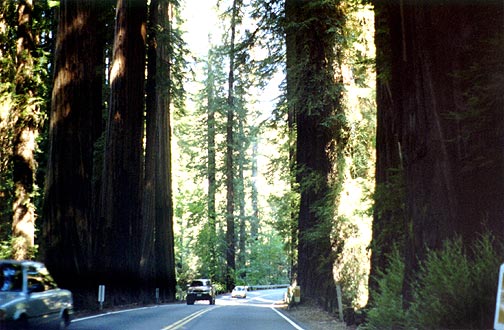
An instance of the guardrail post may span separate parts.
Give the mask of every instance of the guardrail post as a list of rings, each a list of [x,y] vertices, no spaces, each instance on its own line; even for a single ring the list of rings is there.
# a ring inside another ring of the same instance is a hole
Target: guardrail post
[[[296,286],[294,289],[293,295],[294,297],[294,301],[295,303],[299,303],[300,301],[301,291],[300,286]]]
[[[336,285],[338,307],[339,317],[340,320],[343,321],[343,311],[342,300],[342,296],[341,285],[339,284]]]
[[[103,305],[105,298],[105,285],[99,285],[98,292],[98,301],[100,305],[100,308],[98,309],[102,310],[103,309]]]

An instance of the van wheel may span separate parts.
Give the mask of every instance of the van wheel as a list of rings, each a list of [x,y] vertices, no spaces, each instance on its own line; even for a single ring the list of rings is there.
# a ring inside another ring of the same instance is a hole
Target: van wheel
[[[27,330],[29,329],[29,325],[28,320],[26,316],[27,315],[22,315],[16,322],[16,329],[21,330]]]
[[[67,328],[70,324],[70,318],[67,311],[65,311],[62,316],[59,320],[58,327],[59,330],[63,330]]]

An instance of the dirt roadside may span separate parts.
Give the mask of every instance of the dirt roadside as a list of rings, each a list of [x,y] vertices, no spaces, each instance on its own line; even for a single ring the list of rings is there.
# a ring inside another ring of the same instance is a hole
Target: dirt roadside
[[[282,310],[286,315],[300,325],[305,330],[355,330],[356,326],[348,326],[334,315],[325,311],[317,305],[308,303],[299,305],[288,308],[283,306]]]

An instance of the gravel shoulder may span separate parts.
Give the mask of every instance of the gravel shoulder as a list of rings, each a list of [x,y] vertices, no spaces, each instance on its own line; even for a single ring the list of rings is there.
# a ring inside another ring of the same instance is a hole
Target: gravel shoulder
[[[285,307],[282,310],[288,317],[295,321],[306,330],[354,330],[357,328],[353,326],[348,326],[343,322],[338,319],[335,315],[325,311],[317,305],[310,303],[305,303],[293,306],[289,308]]]

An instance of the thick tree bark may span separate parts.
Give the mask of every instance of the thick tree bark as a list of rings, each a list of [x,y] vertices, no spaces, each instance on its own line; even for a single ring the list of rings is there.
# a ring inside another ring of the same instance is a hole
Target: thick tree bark
[[[140,269],[141,240],[137,238],[141,230],[141,203],[143,176],[143,128],[145,65],[146,25],[146,1],[120,0],[117,3],[117,12],[112,66],[110,75],[111,91],[109,114],[107,125],[105,150],[101,213],[103,239],[97,256],[101,262],[102,278],[112,296],[121,299],[111,303],[127,302],[137,294],[141,282]]]
[[[104,8],[96,1],[69,1],[60,2],[58,18],[58,28],[56,40],[53,89],[49,133],[50,148],[45,189],[44,212],[42,230],[41,257],[46,263],[60,285],[73,289],[77,306],[82,302],[80,293],[85,292],[94,284],[94,277],[90,268],[91,257],[91,211],[94,207],[92,191],[94,145],[102,131],[102,99],[103,67],[103,52],[104,42],[100,17]]]
[[[377,1],[375,5],[376,18],[375,23],[375,42],[377,46],[376,62],[377,78],[376,90],[377,98],[376,166],[375,177],[376,182],[375,193],[375,200],[372,230],[371,257],[371,263],[369,281],[369,290],[377,290],[376,278],[379,270],[385,270],[387,266],[387,257],[395,246],[402,252],[404,248],[405,233],[404,220],[404,170],[401,158],[402,147],[399,138],[401,134],[400,115],[401,111],[392,97],[391,89],[394,83],[391,79],[391,75],[396,75],[397,67],[392,65],[392,53],[400,50],[396,49],[400,44],[391,42],[401,38],[401,24],[399,8],[390,6],[389,2]],[[372,294],[368,302],[372,304]]]
[[[19,1],[17,9],[17,33],[16,52],[17,74],[15,79],[16,83],[16,94],[25,101],[20,103],[17,110],[17,121],[15,125],[14,134],[13,156],[12,160],[13,168],[14,194],[12,228],[12,236],[13,240],[12,253],[13,258],[18,260],[29,259],[33,256],[35,233],[35,206],[32,199],[34,188],[35,173],[37,166],[35,159],[35,153],[37,146],[36,139],[38,135],[38,124],[41,116],[38,112],[38,107],[31,105],[37,93],[33,79],[35,42],[31,26],[33,22],[33,4],[31,0]]]
[[[504,141],[504,122],[502,118],[504,99],[501,88],[504,77],[504,8],[501,1],[470,2],[461,0],[419,3],[398,0],[389,2],[383,11],[377,11],[378,19],[384,21],[389,31],[389,43],[377,38],[377,50],[391,49],[389,59],[379,64],[379,69],[388,76],[387,93],[379,93],[378,118],[392,118],[387,122],[379,120],[379,129],[387,134],[377,141],[379,159],[388,157],[387,152],[395,153],[387,166],[378,162],[377,178],[386,174],[387,167],[394,164],[400,155],[404,166],[406,254],[405,298],[410,299],[410,283],[425,255],[425,248],[440,249],[445,239],[460,235],[467,246],[488,229],[501,241],[504,231],[502,197],[504,193],[504,154],[501,149]],[[399,145],[400,151],[393,152]]]
[[[300,187],[301,197],[299,214],[298,281],[301,287],[302,299],[313,299],[318,301],[329,310],[336,306],[333,270],[335,255],[331,239],[338,188],[338,157],[345,144],[343,136],[343,121],[338,120],[345,115],[340,107],[341,93],[341,74],[338,69],[340,56],[336,42],[340,24],[344,18],[341,13],[337,1],[314,4],[303,0],[293,1],[286,1],[287,14],[287,39],[290,45],[287,52],[289,105],[293,107],[295,117],[294,122],[297,134],[296,157],[297,166],[296,177]]]
[[[296,100],[297,86],[297,57],[299,56],[296,51],[297,41],[295,30],[299,21],[297,8],[300,4],[298,0],[286,0],[285,4],[286,20],[287,24],[286,29],[286,70],[287,92],[287,100],[291,100],[288,105],[287,122],[287,127],[289,155],[289,168],[291,175],[290,189],[294,192],[300,193],[296,183],[296,114],[298,110],[298,105],[293,100]],[[291,202],[291,235],[289,244],[290,270],[290,279],[293,284],[297,284],[298,263],[297,259],[298,241],[298,218],[297,205]]]
[[[152,262],[156,263],[156,287],[160,288],[160,296],[163,301],[174,301],[176,290],[175,257],[173,223],[172,162],[171,151],[171,128],[170,111],[172,94],[171,81],[171,54],[169,50],[171,46],[171,22],[173,18],[173,5],[167,0],[160,0],[158,10],[159,23],[167,35],[159,39],[157,51],[158,80],[156,86],[157,103],[156,110],[157,135],[159,139],[159,149],[156,164],[156,218],[155,253],[156,259]]]

